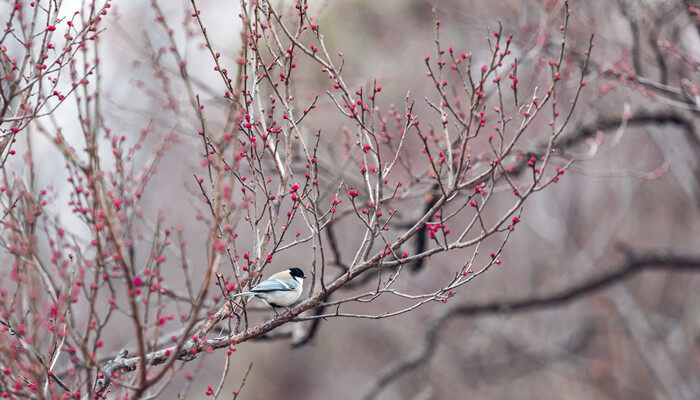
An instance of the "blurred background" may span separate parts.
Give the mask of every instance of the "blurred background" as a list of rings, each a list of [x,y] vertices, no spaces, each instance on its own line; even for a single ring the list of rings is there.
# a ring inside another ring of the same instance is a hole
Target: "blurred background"
[[[698,72],[700,57],[700,25],[697,4],[689,0],[573,1],[569,37],[572,49],[584,49],[591,34],[596,38],[586,89],[568,130],[575,138],[565,152],[577,160],[557,184],[535,195],[525,207],[521,223],[501,255],[503,263],[462,288],[446,305],[431,303],[411,313],[380,320],[334,318],[322,321],[311,342],[294,348],[288,339],[242,343],[233,355],[224,393],[236,388],[252,361],[240,399],[356,399],[370,394],[380,399],[685,399],[700,398],[700,278],[695,271],[638,269],[606,286],[593,288],[580,296],[511,312],[499,308],[475,315],[454,314],[437,323],[436,318],[446,307],[533,298],[557,293],[625,267],[632,255],[658,254],[696,257],[700,254],[700,141],[696,125],[699,113]],[[541,82],[542,70],[558,49],[561,2],[554,0],[437,0],[319,0],[311,3],[309,12],[320,26],[330,52],[345,53],[344,77],[352,88],[370,84],[376,79],[383,87],[383,108],[393,103],[403,107],[407,91],[416,100],[417,114],[428,112],[424,99],[435,87],[426,76],[424,57],[435,53],[434,4],[440,24],[443,46],[470,53],[478,66],[487,55],[487,30],[502,24],[504,34],[513,34],[513,52],[518,58],[522,93],[531,93]],[[156,73],[177,71],[171,59],[155,67],[148,53],[168,46],[163,30],[154,23],[155,15],[145,2],[116,2],[113,7],[117,15],[101,39],[105,116],[112,130],[134,138],[149,122],[161,136],[177,125],[186,133],[196,130],[196,118],[177,116],[165,107],[170,100]],[[192,147],[195,139],[182,134],[165,155],[143,199],[144,215],[164,215],[168,223],[187,230],[190,260],[203,259],[207,229],[196,217],[203,210],[193,203],[196,191],[190,176],[204,172]],[[223,91],[193,24],[189,1],[170,1],[160,4],[186,54],[188,71],[196,80],[211,123],[215,125]],[[198,0],[213,45],[233,70],[240,43],[239,5],[235,1]],[[220,382],[224,355],[216,351],[185,366],[189,378],[175,381],[160,397],[171,398],[191,384],[190,398],[206,398],[204,387]],[[427,290],[456,269],[454,254],[429,258],[420,273],[404,276],[403,289]],[[57,184],[66,178],[49,166],[60,160],[50,146],[39,144],[34,157],[46,160],[37,176],[39,186]],[[312,125],[342,139],[347,118],[331,112],[314,115]],[[297,94],[307,88],[309,100],[328,83],[318,71],[297,76]],[[275,267],[309,262],[303,246],[288,251]],[[110,355],[130,343],[114,331],[101,350]],[[340,252],[353,255],[353,235],[361,226],[344,232]],[[393,305],[385,301],[363,305],[362,313],[378,313]],[[70,111],[59,115],[70,137]],[[321,96],[318,107],[332,109],[330,100]],[[290,12],[291,2],[280,1],[277,9]],[[183,93],[183,87],[173,79],[173,93]],[[145,141],[154,150],[161,138]],[[399,373],[395,367],[413,359]],[[198,278],[196,264],[191,272],[196,283]]]

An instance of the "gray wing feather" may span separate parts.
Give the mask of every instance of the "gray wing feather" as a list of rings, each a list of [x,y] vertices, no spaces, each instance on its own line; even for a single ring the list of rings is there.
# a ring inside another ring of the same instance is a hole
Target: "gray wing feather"
[[[284,281],[276,279],[271,279],[262,282],[251,289],[251,292],[256,293],[275,291],[289,291],[294,290],[293,285],[284,282]]]

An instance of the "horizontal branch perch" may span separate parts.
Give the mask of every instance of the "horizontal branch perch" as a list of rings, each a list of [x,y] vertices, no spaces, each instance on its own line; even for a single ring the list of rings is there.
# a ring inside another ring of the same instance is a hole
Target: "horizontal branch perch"
[[[419,351],[388,367],[387,371],[380,376],[365,396],[365,400],[373,399],[390,383],[426,362],[432,357],[442,327],[454,317],[472,317],[484,314],[502,314],[531,311],[544,308],[561,306],[621,281],[645,270],[674,270],[679,271],[686,270],[694,272],[700,271],[700,256],[687,256],[670,253],[653,253],[641,255],[628,251],[627,260],[624,265],[616,270],[546,295],[525,297],[520,299],[503,300],[480,304],[464,304],[451,307],[435,317],[429,324]]]

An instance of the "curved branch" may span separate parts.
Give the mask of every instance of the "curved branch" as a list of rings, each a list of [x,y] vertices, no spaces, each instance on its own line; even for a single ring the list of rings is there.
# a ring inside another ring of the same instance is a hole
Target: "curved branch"
[[[545,308],[562,306],[631,277],[645,270],[700,271],[700,255],[688,256],[665,252],[640,255],[628,250],[626,262],[616,270],[546,295],[525,297],[521,299],[504,300],[478,304],[463,304],[448,309],[437,315],[429,324],[418,351],[402,360],[398,361],[392,365],[378,378],[364,397],[365,400],[373,399],[394,380],[428,362],[433,355],[439,339],[438,333],[442,331],[443,326],[451,321],[455,317],[472,317],[484,314],[506,314],[519,312],[532,311]]]
[[[680,112],[672,110],[665,110],[653,111],[641,109],[635,112],[626,118],[624,116],[606,117],[599,117],[591,123],[581,126],[562,136],[555,145],[559,148],[566,148],[582,142],[586,139],[595,136],[596,132],[612,130],[617,129],[624,121],[630,126],[652,124],[664,125],[667,124],[677,125],[685,131],[689,140],[697,151],[700,149],[700,138],[695,131],[693,121]]]

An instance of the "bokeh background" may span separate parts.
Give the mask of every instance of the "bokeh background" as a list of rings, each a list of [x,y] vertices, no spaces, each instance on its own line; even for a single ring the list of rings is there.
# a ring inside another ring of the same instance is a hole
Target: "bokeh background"
[[[586,79],[588,85],[569,129],[574,130],[644,111],[677,113],[687,119],[691,127],[657,121],[595,129],[587,139],[567,150],[578,160],[557,184],[533,197],[525,207],[521,224],[502,253],[503,263],[469,284],[446,304],[429,304],[413,312],[384,320],[338,319],[323,321],[311,343],[292,349],[289,339],[242,343],[234,354],[224,393],[235,388],[252,361],[240,399],[355,399],[364,396],[393,363],[417,353],[423,345],[430,320],[445,307],[548,294],[623,266],[627,252],[657,251],[696,256],[700,253],[698,102],[669,99],[610,72],[640,70],[638,75],[684,90],[697,96],[698,61],[685,61],[677,54],[700,58],[700,36],[697,11],[689,11],[692,1],[573,1],[570,37],[573,48],[584,48],[591,33],[596,35],[592,69]],[[700,279],[695,272],[644,271],[570,302],[512,314],[496,312],[477,316],[456,316],[440,327],[431,356],[381,389],[379,399],[671,399],[700,397]],[[539,84],[544,64],[557,48],[561,1],[476,0],[313,0],[310,13],[320,25],[330,51],[345,53],[344,77],[353,88],[377,80],[384,87],[382,102],[402,105],[409,90],[419,113],[428,111],[422,99],[434,90],[422,60],[435,52],[433,8],[436,4],[443,45],[472,54],[475,60],[486,57],[488,29],[502,24],[504,33],[514,34],[514,53],[519,56],[524,94]],[[160,135],[174,128],[193,133],[197,126],[180,83],[173,77],[174,93],[183,93],[179,117],[165,108],[167,101],[148,52],[168,45],[147,2],[117,2],[113,8],[116,14],[101,40],[104,114],[111,129],[133,138],[150,122]],[[143,215],[163,215],[167,223],[187,230],[192,279],[198,281],[196,260],[203,259],[207,228],[196,219],[201,210],[190,175],[203,172],[193,139],[184,134],[169,149],[143,198]],[[224,111],[221,86],[189,15],[189,1],[163,1],[161,6],[186,53],[189,74],[195,77],[212,125],[217,123],[217,107]],[[206,26],[224,63],[233,66],[240,46],[238,3],[233,1],[198,0]],[[194,361],[184,369],[192,376],[175,381],[160,397],[172,398],[186,385],[191,385],[190,399],[205,398],[205,386],[219,384],[224,355],[216,352]],[[431,289],[455,269],[455,255],[430,257],[419,274],[405,276],[401,287],[417,291]],[[65,172],[49,166],[60,162],[51,146],[40,141],[34,157],[42,159],[38,184],[60,186]],[[343,120],[323,95],[318,106],[329,111],[316,116],[311,125],[342,138]],[[310,99],[328,83],[317,71],[297,75],[296,83]],[[126,332],[108,332],[102,352],[112,354],[131,343]],[[308,254],[302,246],[287,252],[275,267],[308,263]],[[385,301],[363,305],[362,312],[376,313],[396,305]],[[354,232],[344,231],[341,251],[352,255]],[[59,115],[70,137],[71,112],[69,105]],[[163,54],[163,70],[174,75],[175,64]],[[290,2],[280,1],[277,8],[289,12]],[[160,138],[145,141],[154,152]]]

